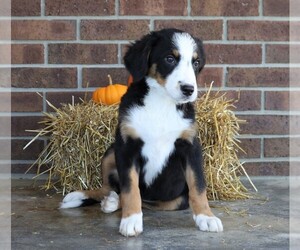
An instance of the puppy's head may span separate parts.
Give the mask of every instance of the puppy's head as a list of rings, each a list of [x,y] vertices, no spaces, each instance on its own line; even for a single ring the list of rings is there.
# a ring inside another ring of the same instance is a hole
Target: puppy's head
[[[201,71],[205,64],[205,57],[202,42],[198,39],[185,32],[175,29],[164,29],[164,30],[153,32],[145,36],[130,46],[124,58],[125,66],[132,75],[134,80],[137,81],[145,77],[149,78],[152,83],[162,86],[170,96],[174,99],[176,103],[184,103],[194,101],[197,97],[197,87],[196,76]]]

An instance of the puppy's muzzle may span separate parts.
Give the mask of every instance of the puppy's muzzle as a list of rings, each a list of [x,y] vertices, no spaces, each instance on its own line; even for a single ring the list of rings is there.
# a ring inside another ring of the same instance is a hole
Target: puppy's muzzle
[[[182,85],[180,86],[180,90],[181,90],[184,96],[188,97],[192,95],[194,91],[194,86],[187,84]]]

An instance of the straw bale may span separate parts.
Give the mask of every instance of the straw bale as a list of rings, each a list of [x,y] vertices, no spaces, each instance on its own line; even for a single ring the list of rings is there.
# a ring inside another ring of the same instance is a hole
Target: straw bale
[[[105,151],[114,140],[115,129],[117,125],[118,104],[109,106],[101,104],[97,104],[92,101],[83,101],[77,105],[66,104],[61,108],[57,108],[47,101],[48,105],[54,109],[55,113],[44,113],[45,117],[42,123],[44,128],[40,130],[34,130],[37,134],[25,148],[29,146],[36,138],[43,136],[49,136],[49,142],[36,161],[31,167],[37,166],[37,177],[48,172],[48,178],[43,188],[48,189],[53,188],[65,194],[75,190],[94,189],[100,188],[102,184],[101,171],[101,159]],[[199,129],[198,136],[202,143],[205,173],[207,182],[209,199],[231,200],[249,197],[247,190],[241,182],[238,175],[242,172],[247,175],[237,156],[237,151],[241,149],[237,138],[239,130],[239,124],[243,122],[234,115],[234,100],[228,100],[223,93],[211,94],[211,87],[202,97],[197,99],[195,104],[197,121]],[[40,171],[43,165],[49,166],[46,171]]]

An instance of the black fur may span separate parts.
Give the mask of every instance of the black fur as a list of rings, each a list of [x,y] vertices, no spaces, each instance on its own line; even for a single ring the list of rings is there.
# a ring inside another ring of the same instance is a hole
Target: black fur
[[[169,158],[162,172],[154,181],[150,186],[147,186],[144,181],[143,171],[146,161],[141,154],[142,147],[144,142],[140,139],[134,139],[130,138],[126,141],[122,138],[120,130],[120,124],[126,117],[130,109],[136,106],[144,106],[143,101],[149,90],[149,88],[145,81],[145,79],[152,64],[157,63],[159,71],[164,78],[172,69],[168,68],[164,65],[160,64],[160,60],[166,56],[172,50],[174,46],[171,41],[172,34],[175,32],[183,32],[175,29],[170,29],[157,32],[152,32],[130,46],[124,58],[125,65],[134,78],[134,82],[122,99],[119,111],[119,125],[116,132],[116,141],[114,146],[116,158],[116,163],[119,175],[121,189],[126,191],[130,184],[128,177],[128,172],[133,165],[140,174],[139,185],[142,199],[150,201],[169,201],[183,195],[185,202],[177,208],[186,208],[188,197],[188,188],[186,182],[185,171],[188,164],[193,168],[198,185],[199,191],[205,189],[205,181],[202,166],[202,153],[200,144],[196,138],[191,142],[181,139],[177,139],[175,143],[175,149]],[[193,104],[189,103],[177,104],[177,109],[183,112],[184,119],[189,119],[191,123],[195,121],[195,113]],[[198,74],[204,66],[205,62],[205,58],[202,43],[199,39],[195,39],[198,47],[198,54],[202,56],[199,59],[199,65],[195,70],[195,74]]]

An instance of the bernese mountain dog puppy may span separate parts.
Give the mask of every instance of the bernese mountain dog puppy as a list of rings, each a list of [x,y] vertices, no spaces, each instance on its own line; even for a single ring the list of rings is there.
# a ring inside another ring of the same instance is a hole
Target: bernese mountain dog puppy
[[[122,208],[122,216],[119,231],[123,236],[135,236],[143,232],[143,218],[142,207],[160,210],[177,210],[191,207],[194,221],[201,231],[220,232],[224,230],[221,220],[212,214],[207,198],[205,179],[203,170],[201,146],[197,138],[197,128],[193,103],[196,99],[198,94],[196,77],[205,65],[205,57],[202,42],[198,39],[185,32],[175,29],[166,29],[152,32],[131,45],[124,57],[125,67],[132,74],[134,81],[122,98],[119,109],[119,115],[114,144],[109,148],[103,157],[102,162],[103,186],[100,190],[77,191],[67,194],[61,204],[61,208],[66,208],[82,206],[89,204],[93,201],[101,202],[101,208],[103,212],[110,213]]]

